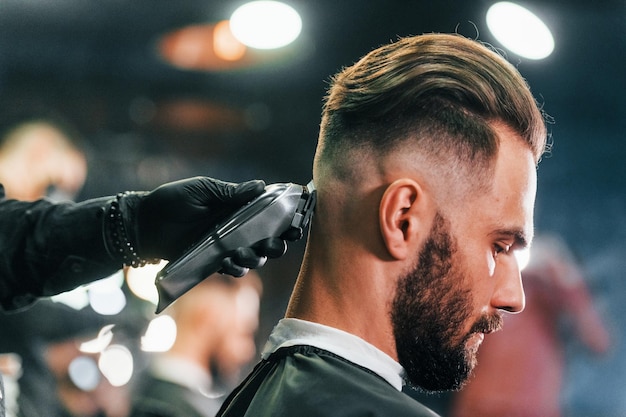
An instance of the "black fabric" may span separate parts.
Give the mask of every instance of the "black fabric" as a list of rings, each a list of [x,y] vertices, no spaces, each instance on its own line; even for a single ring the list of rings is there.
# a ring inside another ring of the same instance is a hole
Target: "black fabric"
[[[137,227],[136,233],[139,250],[145,258],[161,258],[169,260],[177,259],[192,244],[198,241],[212,225],[263,192],[265,183],[259,180],[254,180],[238,184],[230,183],[207,177],[195,177],[165,184],[142,196],[136,207],[138,222],[133,222]],[[126,226],[131,229],[132,223]]]
[[[121,262],[114,260],[107,253],[102,236],[102,220],[103,209],[110,198],[93,199],[83,203],[53,203],[44,199],[33,202],[18,201],[4,198],[4,189],[0,186],[0,306],[6,310],[15,309],[29,305],[38,297],[59,293],[112,274],[122,267]]]
[[[227,399],[217,416],[226,417],[285,417],[289,416],[308,417],[355,417],[360,416],[375,417],[390,416],[437,417],[435,413],[392,386],[385,380],[371,371],[327,351],[310,346],[295,346],[280,349],[258,365],[248,377]]]

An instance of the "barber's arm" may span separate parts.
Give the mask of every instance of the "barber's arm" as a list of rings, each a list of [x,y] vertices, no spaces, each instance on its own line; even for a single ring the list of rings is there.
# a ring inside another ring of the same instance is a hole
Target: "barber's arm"
[[[76,203],[55,203],[45,200],[28,202],[6,199],[0,185],[0,306],[5,309],[14,309],[29,305],[38,297],[53,295],[110,275],[124,266],[138,266],[155,259],[174,260],[221,219],[264,191],[263,181],[251,181],[239,184],[228,183],[206,177],[197,177],[166,184],[150,192],[133,192]],[[274,239],[250,250],[238,251],[238,255],[224,264],[223,272],[240,277],[250,268],[260,267],[267,257],[280,257],[286,249],[285,241]]]

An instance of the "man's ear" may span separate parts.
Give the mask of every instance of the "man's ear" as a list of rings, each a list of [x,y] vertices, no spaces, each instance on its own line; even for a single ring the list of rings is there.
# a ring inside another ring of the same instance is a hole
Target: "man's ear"
[[[427,205],[427,197],[419,183],[410,179],[404,178],[395,181],[387,187],[381,199],[379,210],[379,218],[382,237],[388,251],[393,258],[399,260],[405,259],[414,253],[415,240],[420,237],[419,228],[424,227]]]

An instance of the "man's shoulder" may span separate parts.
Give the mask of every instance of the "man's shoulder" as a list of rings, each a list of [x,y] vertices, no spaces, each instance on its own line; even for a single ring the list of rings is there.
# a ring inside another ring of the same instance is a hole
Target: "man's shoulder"
[[[436,414],[407,395],[397,390],[381,377],[369,370],[325,350],[310,346],[295,346],[278,350],[260,366],[267,367],[262,380],[250,402],[247,415],[262,416],[284,416],[297,414],[301,417],[325,415],[341,416],[350,415],[436,417]]]

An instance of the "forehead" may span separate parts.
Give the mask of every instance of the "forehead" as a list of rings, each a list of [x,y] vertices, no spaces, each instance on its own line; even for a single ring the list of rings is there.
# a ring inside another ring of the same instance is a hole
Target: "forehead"
[[[472,199],[465,216],[465,221],[471,222],[483,232],[488,233],[504,232],[506,231],[522,235],[527,241],[531,240],[533,232],[533,214],[536,191],[536,168],[532,151],[519,135],[503,124],[494,123],[492,126],[499,138],[499,148],[490,188],[487,192]]]

